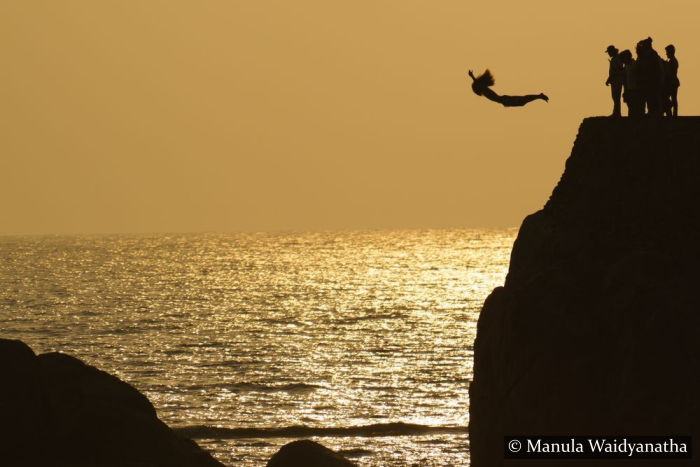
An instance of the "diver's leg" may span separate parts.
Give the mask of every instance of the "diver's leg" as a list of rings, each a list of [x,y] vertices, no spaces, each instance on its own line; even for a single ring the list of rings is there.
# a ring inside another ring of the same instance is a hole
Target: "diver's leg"
[[[548,101],[548,97],[542,93],[537,95],[511,96],[503,95],[505,96],[500,96],[500,103],[504,106],[508,107],[512,107],[523,106],[532,101],[540,99]]]

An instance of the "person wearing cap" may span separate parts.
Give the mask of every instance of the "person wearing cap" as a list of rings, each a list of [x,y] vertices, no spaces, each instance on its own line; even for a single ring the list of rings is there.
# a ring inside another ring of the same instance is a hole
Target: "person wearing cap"
[[[618,50],[614,45],[609,45],[606,50],[606,53],[610,56],[609,73],[608,79],[606,81],[606,86],[611,86],[611,94],[613,102],[613,110],[612,117],[621,117],[621,98],[622,88],[624,81],[624,69],[623,64],[619,55]]]

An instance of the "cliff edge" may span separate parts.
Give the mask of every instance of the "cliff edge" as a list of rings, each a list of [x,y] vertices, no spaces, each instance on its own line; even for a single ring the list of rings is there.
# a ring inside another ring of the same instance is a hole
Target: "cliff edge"
[[[504,286],[495,289],[486,300],[479,318],[475,348],[474,379],[470,389],[470,434],[472,466],[533,465],[521,460],[504,461],[504,435],[690,435],[699,440],[697,401],[700,387],[700,204],[700,116],[671,119],[617,119],[594,117],[583,121],[563,174],[545,207],[524,219],[512,251],[509,272]],[[577,461],[570,465],[609,465],[611,461]]]

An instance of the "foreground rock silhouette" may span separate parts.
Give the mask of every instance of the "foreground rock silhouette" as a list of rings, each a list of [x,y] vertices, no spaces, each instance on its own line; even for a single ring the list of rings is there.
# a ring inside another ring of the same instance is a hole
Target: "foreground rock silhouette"
[[[193,441],[177,434],[157,418],[156,411],[147,398],[132,386],[69,355],[57,353],[36,354],[22,341],[0,339],[0,419],[3,423],[0,438],[0,465],[15,466],[128,467],[216,467],[224,465],[214,459]]]
[[[309,440],[296,440],[285,445],[267,462],[267,467],[352,467],[356,465],[340,455],[316,442]]]
[[[62,467],[220,467],[224,466],[182,433],[188,430],[172,430],[157,418],[156,410],[147,398],[132,386],[69,355],[55,352],[37,355],[23,341],[0,339],[0,466],[25,467],[53,466]],[[272,457],[267,465],[271,467],[348,467],[356,465],[329,449],[311,440],[299,440],[286,444]]]
[[[700,172],[700,118],[686,117],[674,119],[624,119],[590,118],[583,121],[563,176],[543,209],[524,219],[512,251],[510,267],[505,285],[494,290],[486,300],[479,318],[475,349],[474,380],[470,388],[470,446],[473,467],[508,465],[617,465],[617,461],[503,461],[503,435],[692,435],[697,452],[700,387]],[[644,461],[644,465],[669,465],[668,461]]]

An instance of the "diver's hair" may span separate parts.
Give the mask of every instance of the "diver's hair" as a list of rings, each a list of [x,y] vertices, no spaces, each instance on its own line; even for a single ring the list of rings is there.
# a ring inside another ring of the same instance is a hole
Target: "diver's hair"
[[[484,73],[477,77],[472,84],[472,89],[477,95],[481,95],[484,89],[491,86],[495,84],[494,78],[490,71],[491,70],[486,69]]]

